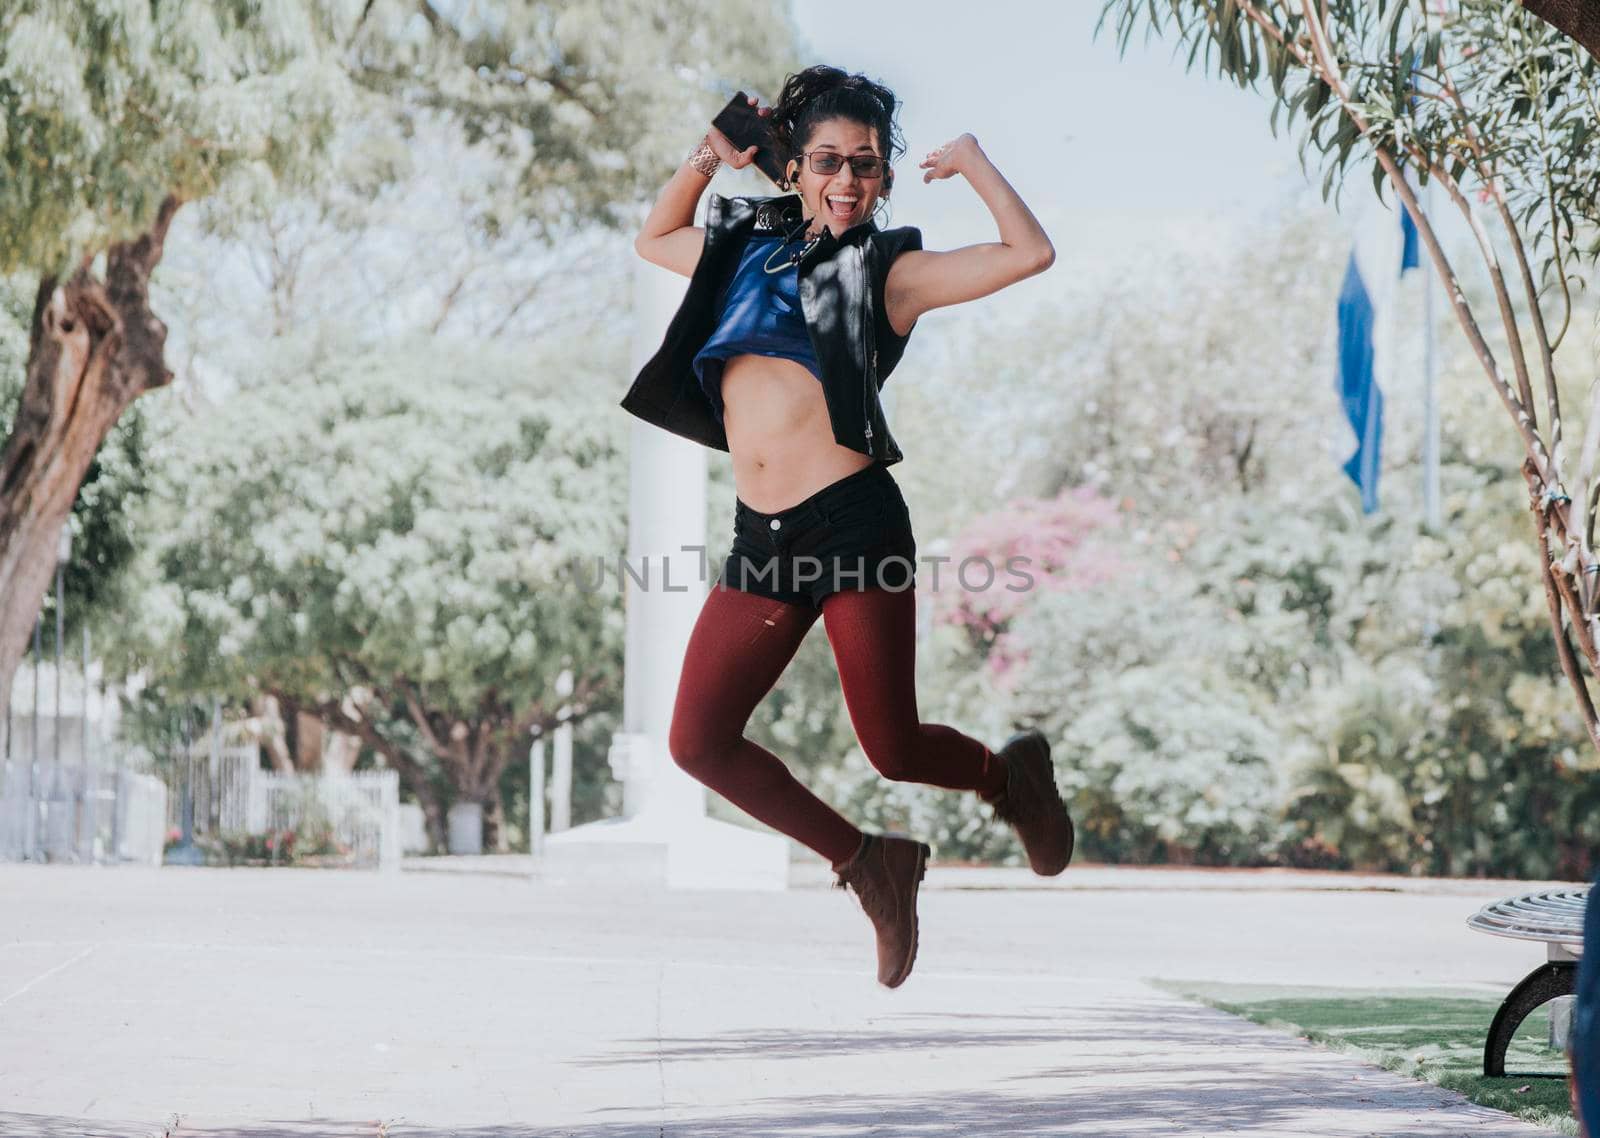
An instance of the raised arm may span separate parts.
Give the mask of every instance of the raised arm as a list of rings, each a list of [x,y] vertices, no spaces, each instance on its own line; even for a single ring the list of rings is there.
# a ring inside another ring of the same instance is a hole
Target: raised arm
[[[906,334],[916,319],[927,310],[977,299],[1047,269],[1054,262],[1054,247],[1030,210],[981,149],[970,132],[930,153],[919,166],[926,170],[923,181],[947,178],[957,173],[964,175],[990,210],[999,228],[999,241],[969,245],[952,251],[909,250],[895,259],[885,283],[885,302],[889,324],[898,334]]]
[[[742,151],[736,150],[726,136],[714,126],[709,128],[702,145],[710,146],[710,155],[697,146],[677,169],[661,192],[634,243],[635,250],[645,260],[685,276],[692,276],[704,246],[704,228],[693,224],[698,201],[722,162],[738,169],[751,164],[758,149],[754,144]],[[771,107],[760,107],[754,95],[748,100],[758,107],[758,114],[770,115]]]

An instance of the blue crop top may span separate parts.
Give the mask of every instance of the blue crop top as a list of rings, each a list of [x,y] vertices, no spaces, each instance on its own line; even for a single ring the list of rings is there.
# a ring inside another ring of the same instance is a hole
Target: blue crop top
[[[821,370],[807,329],[798,294],[798,267],[791,264],[780,272],[768,274],[763,267],[782,242],[781,236],[750,237],[735,273],[716,298],[717,327],[691,363],[702,388],[710,400],[718,421],[722,423],[724,411],[720,388],[725,361],[738,354],[750,353],[791,359],[801,363],[821,380]]]

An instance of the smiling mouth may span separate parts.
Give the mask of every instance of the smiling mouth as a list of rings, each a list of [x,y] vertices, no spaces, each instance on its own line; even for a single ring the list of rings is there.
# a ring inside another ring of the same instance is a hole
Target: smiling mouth
[[[829,214],[833,217],[842,219],[853,215],[859,203],[859,199],[853,200],[837,200],[831,196],[824,198]]]

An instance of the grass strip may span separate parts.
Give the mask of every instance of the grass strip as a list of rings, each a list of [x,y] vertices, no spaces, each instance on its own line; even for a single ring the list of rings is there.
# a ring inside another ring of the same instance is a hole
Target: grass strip
[[[1458,1092],[1479,1105],[1503,1111],[1530,1123],[1575,1136],[1578,1132],[1569,1097],[1566,1056],[1548,1046],[1549,1020],[1547,1009],[1540,1009],[1520,1027],[1507,1053],[1507,1078],[1487,1078],[1482,1074],[1483,1050],[1488,1028],[1502,997],[1481,991],[1457,989],[1401,990],[1364,990],[1157,980],[1156,985],[1171,993],[1350,1054],[1380,1068]],[[1559,1072],[1560,1078],[1529,1077]]]

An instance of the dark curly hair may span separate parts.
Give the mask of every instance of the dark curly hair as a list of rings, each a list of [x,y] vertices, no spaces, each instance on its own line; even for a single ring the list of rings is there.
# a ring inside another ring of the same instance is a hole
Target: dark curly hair
[[[788,76],[770,117],[772,131],[777,141],[780,155],[785,163],[796,157],[818,124],[829,119],[842,118],[875,128],[886,163],[891,164],[906,149],[894,116],[899,102],[891,90],[859,73],[851,74],[832,66],[816,65]]]

